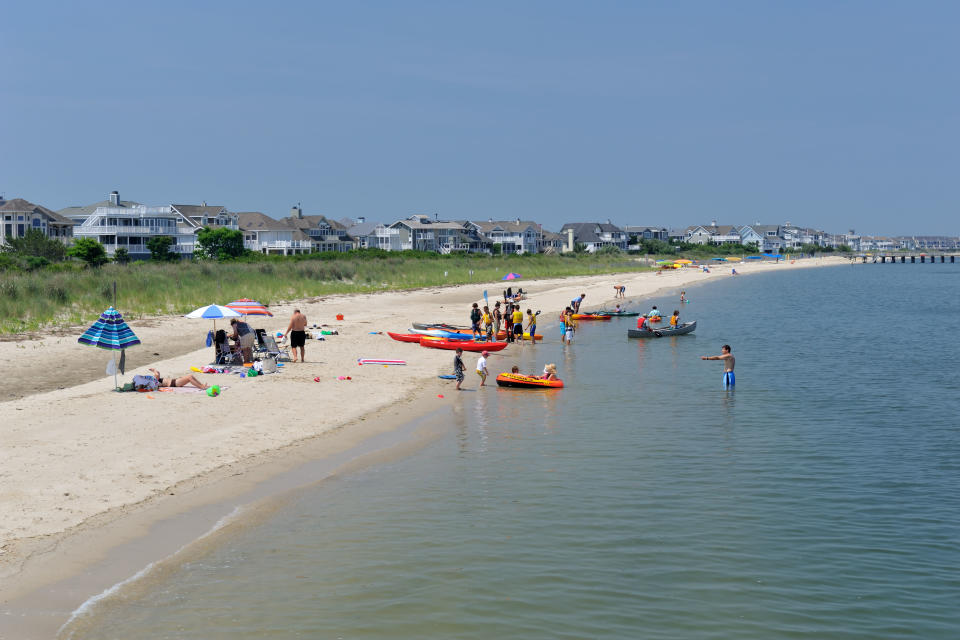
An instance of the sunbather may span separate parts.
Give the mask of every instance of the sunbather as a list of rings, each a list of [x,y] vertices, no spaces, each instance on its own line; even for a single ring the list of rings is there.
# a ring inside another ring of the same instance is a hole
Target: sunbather
[[[191,373],[177,378],[170,377],[166,378],[162,377],[156,369],[150,368],[149,369],[157,379],[160,387],[182,387],[188,385],[192,385],[202,390],[207,389],[209,385],[204,384],[195,378]]]

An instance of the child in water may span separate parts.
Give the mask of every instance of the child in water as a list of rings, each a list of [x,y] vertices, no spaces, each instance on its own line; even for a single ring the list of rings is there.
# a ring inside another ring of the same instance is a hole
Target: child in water
[[[464,364],[462,358],[463,348],[457,348],[455,353],[454,364],[454,374],[457,381],[456,386],[456,390],[461,390],[461,385],[464,379]]]

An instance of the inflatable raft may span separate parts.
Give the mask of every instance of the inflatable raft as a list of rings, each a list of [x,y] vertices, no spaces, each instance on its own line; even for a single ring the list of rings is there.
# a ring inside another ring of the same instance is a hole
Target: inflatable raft
[[[541,388],[554,389],[563,388],[564,384],[562,380],[545,380],[520,374],[508,373],[502,373],[497,376],[496,381],[498,385],[503,387],[524,388]]]

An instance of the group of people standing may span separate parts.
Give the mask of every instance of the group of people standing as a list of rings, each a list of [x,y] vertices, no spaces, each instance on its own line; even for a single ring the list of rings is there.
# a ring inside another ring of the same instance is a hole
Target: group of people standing
[[[497,300],[492,311],[485,305],[481,311],[477,302],[473,303],[470,315],[471,327],[475,339],[486,334],[487,339],[492,341],[500,332],[503,325],[506,342],[522,342],[526,330],[532,342],[536,342],[537,315],[539,315],[539,311],[535,313],[528,308],[525,316],[519,304],[506,303],[502,310],[501,302]]]

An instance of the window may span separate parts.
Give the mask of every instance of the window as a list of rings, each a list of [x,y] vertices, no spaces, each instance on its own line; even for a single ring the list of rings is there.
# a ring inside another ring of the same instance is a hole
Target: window
[[[9,224],[9,223],[4,225],[5,232],[5,236],[9,238],[10,237],[12,236],[12,224]],[[6,218],[9,219],[9,216]]]
[[[25,234],[25,225],[23,224],[18,224],[17,227],[17,233],[18,237],[23,237]],[[22,216],[19,216],[20,219],[22,219]]]
[[[39,228],[41,225],[41,221],[39,218],[35,218],[32,220],[32,224],[34,228]]]

